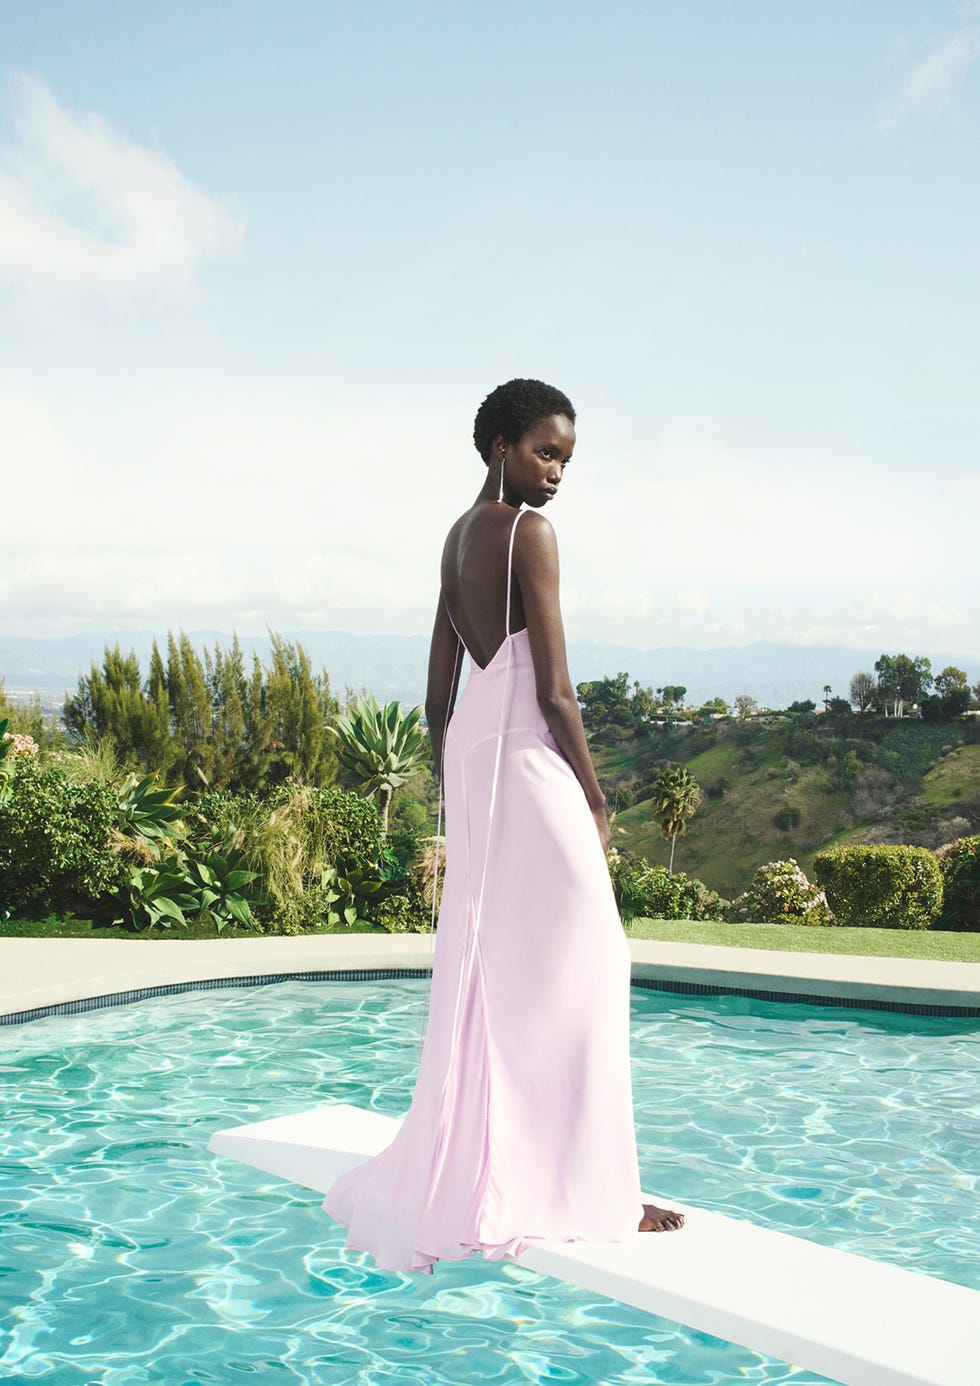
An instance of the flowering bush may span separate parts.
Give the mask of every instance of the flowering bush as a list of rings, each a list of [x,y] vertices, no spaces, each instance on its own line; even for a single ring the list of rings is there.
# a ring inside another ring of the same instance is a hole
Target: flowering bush
[[[810,882],[794,858],[769,863],[757,869],[748,889],[732,903],[729,913],[730,920],[815,925],[826,925],[835,923],[824,892]]]
[[[4,718],[0,720],[0,807],[8,801],[12,793],[12,786],[17,767],[17,760],[29,760],[38,753],[39,746],[30,735],[12,733],[7,730],[9,719]]]
[[[5,755],[11,759],[18,757],[30,758],[37,755],[39,751],[39,745],[32,737],[26,734],[12,733],[5,730],[2,739],[6,744]]]

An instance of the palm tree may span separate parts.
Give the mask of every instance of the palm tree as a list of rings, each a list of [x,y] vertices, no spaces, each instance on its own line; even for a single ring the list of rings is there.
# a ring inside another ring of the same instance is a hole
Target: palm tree
[[[685,832],[688,820],[694,815],[702,801],[701,789],[695,777],[683,767],[672,766],[661,771],[654,782],[652,801],[654,813],[660,824],[665,837],[671,844],[668,874],[672,874],[676,838]]]
[[[328,729],[340,742],[338,753],[343,779],[368,798],[377,791],[382,816],[383,830],[387,835],[389,808],[393,792],[422,766],[427,752],[427,739],[417,725],[423,711],[422,705],[415,707],[406,716],[397,700],[380,706],[370,692],[328,724]]]

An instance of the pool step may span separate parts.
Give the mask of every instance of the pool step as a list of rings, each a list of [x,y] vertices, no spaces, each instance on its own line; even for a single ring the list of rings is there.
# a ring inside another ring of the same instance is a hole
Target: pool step
[[[980,1291],[687,1205],[662,1192],[642,1198],[686,1213],[682,1230],[640,1235],[626,1243],[539,1243],[512,1260],[517,1264],[824,1375],[850,1386],[975,1386],[980,1379]],[[401,1124],[399,1119],[344,1104],[331,1104],[296,1114],[213,1133],[207,1150],[325,1194],[338,1174],[386,1147]]]

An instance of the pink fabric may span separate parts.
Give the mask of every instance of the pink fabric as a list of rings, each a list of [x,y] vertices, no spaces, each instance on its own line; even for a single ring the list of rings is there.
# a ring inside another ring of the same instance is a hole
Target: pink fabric
[[[538,707],[527,630],[509,631],[511,560],[519,510],[510,533],[506,638],[483,671],[470,657],[471,673],[446,730],[443,767],[446,814],[446,866],[438,918],[427,1024],[412,1103],[395,1138],[381,1153],[335,1179],[321,1207],[349,1230],[345,1246],[368,1252],[380,1269],[430,1272],[436,1259],[461,1260],[478,1251],[488,1260],[519,1253],[537,1240],[623,1241],[635,1237],[643,1213],[633,1116],[629,1040],[630,956],[599,837],[580,785]]]

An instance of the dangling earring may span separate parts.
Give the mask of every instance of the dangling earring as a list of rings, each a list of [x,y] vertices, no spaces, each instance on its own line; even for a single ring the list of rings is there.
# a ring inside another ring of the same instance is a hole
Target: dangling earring
[[[499,485],[498,502],[503,502],[504,478],[504,473],[505,453],[501,451],[500,487]]]

